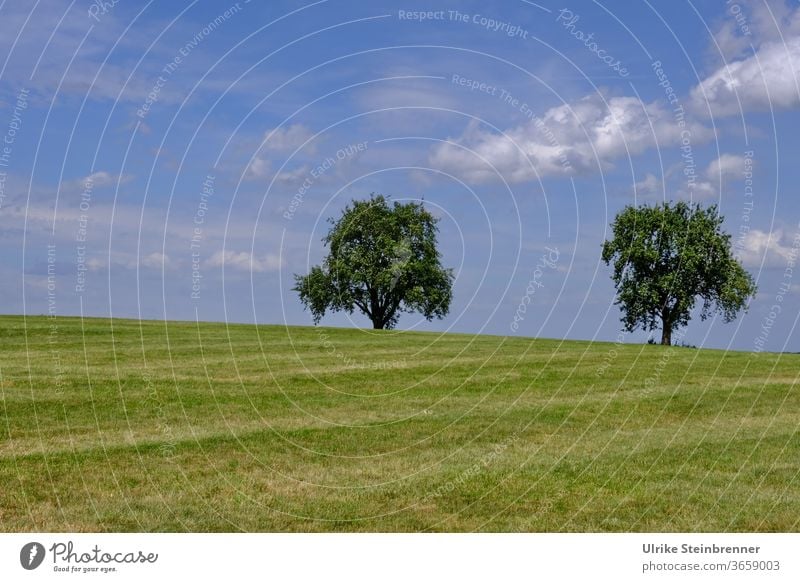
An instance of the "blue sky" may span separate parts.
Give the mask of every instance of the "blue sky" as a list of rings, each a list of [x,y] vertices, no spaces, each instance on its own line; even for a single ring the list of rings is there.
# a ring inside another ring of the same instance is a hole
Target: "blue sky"
[[[322,258],[327,219],[338,215],[349,200],[378,192],[400,201],[422,199],[440,219],[443,262],[457,271],[451,314],[433,323],[405,314],[398,328],[615,341],[621,328],[609,269],[600,260],[600,248],[615,214],[627,204],[681,199],[719,205],[741,260],[760,287],[748,313],[729,325],[716,318],[690,323],[684,342],[711,347],[800,351],[795,329],[800,309],[800,272],[788,271],[800,245],[798,138],[800,99],[800,10],[794,1],[604,3],[592,2],[283,2],[45,2],[0,4],[0,97],[0,155],[0,299],[4,313],[78,315],[310,324],[292,289],[292,273],[303,273]],[[365,316],[326,316],[323,324],[367,327]],[[624,341],[644,341],[644,334],[632,334]]]

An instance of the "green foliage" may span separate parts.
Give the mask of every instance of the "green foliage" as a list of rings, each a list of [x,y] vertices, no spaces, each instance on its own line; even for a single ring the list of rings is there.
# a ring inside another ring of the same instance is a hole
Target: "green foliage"
[[[713,313],[720,312],[726,322],[733,320],[739,311],[746,308],[747,300],[757,292],[752,278],[732,255],[729,235],[722,230],[723,217],[718,214],[716,205],[705,209],[699,205],[691,206],[683,201],[673,205],[667,202],[657,206],[627,207],[618,214],[613,224],[613,239],[603,244],[602,259],[608,264],[613,263],[613,278],[618,292],[617,303],[623,311],[622,321],[629,332],[640,327],[648,331],[662,325],[662,344],[670,344],[672,331],[687,324],[698,299],[702,301],[701,319],[705,319]]]
[[[442,267],[436,244],[437,220],[420,203],[390,204],[383,196],[372,196],[369,200],[356,201],[346,207],[338,220],[329,219],[332,228],[323,240],[330,252],[321,266],[314,266],[308,275],[295,275],[295,288],[304,306],[311,311],[315,323],[319,322],[328,310],[352,312],[357,308],[369,317],[375,329],[394,328],[402,312],[420,312],[429,320],[443,317],[448,313],[452,297],[453,270]]]

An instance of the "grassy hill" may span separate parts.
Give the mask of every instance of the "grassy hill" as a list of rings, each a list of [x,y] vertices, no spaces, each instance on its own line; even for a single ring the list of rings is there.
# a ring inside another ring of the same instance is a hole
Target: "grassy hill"
[[[0,526],[1,530],[161,531],[797,531],[800,520],[800,390],[797,385],[800,356],[741,353],[641,345],[316,328],[156,322],[0,317]]]

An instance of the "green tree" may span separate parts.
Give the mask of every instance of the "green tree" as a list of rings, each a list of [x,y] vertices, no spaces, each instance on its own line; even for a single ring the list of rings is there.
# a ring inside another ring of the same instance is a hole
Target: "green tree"
[[[352,313],[356,308],[369,317],[375,329],[394,328],[402,312],[420,312],[429,320],[443,317],[448,313],[452,297],[453,270],[442,268],[436,238],[438,230],[437,221],[420,203],[390,204],[383,196],[372,195],[369,200],[355,201],[346,207],[338,220],[328,219],[332,226],[324,241],[330,252],[321,265],[314,266],[308,275],[295,275],[295,288],[304,306],[311,311],[316,325],[328,310]]]
[[[727,322],[732,321],[740,310],[746,309],[748,299],[756,293],[754,281],[733,255],[729,235],[722,230],[723,219],[714,205],[704,210],[700,205],[692,206],[684,202],[653,206],[627,207],[617,215],[612,226],[614,238],[603,243],[602,258],[607,265],[613,262],[613,278],[617,291],[617,302],[623,313],[622,321],[627,332],[640,328],[649,331],[661,325],[663,345],[671,345],[673,330],[687,324],[698,299],[702,300],[701,320],[719,311]]]

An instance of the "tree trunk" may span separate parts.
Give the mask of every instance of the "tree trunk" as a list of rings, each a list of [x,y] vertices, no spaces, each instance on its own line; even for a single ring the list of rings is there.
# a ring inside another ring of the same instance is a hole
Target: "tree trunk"
[[[667,345],[667,346],[671,345],[672,327],[671,323],[666,319],[663,323],[661,345]]]
[[[384,310],[381,306],[378,294],[374,289],[370,289],[370,318],[373,324],[373,329],[384,329],[385,326],[384,321]]]
[[[671,345],[673,321],[672,314],[665,302],[660,314],[662,322],[662,334],[661,345]]]

